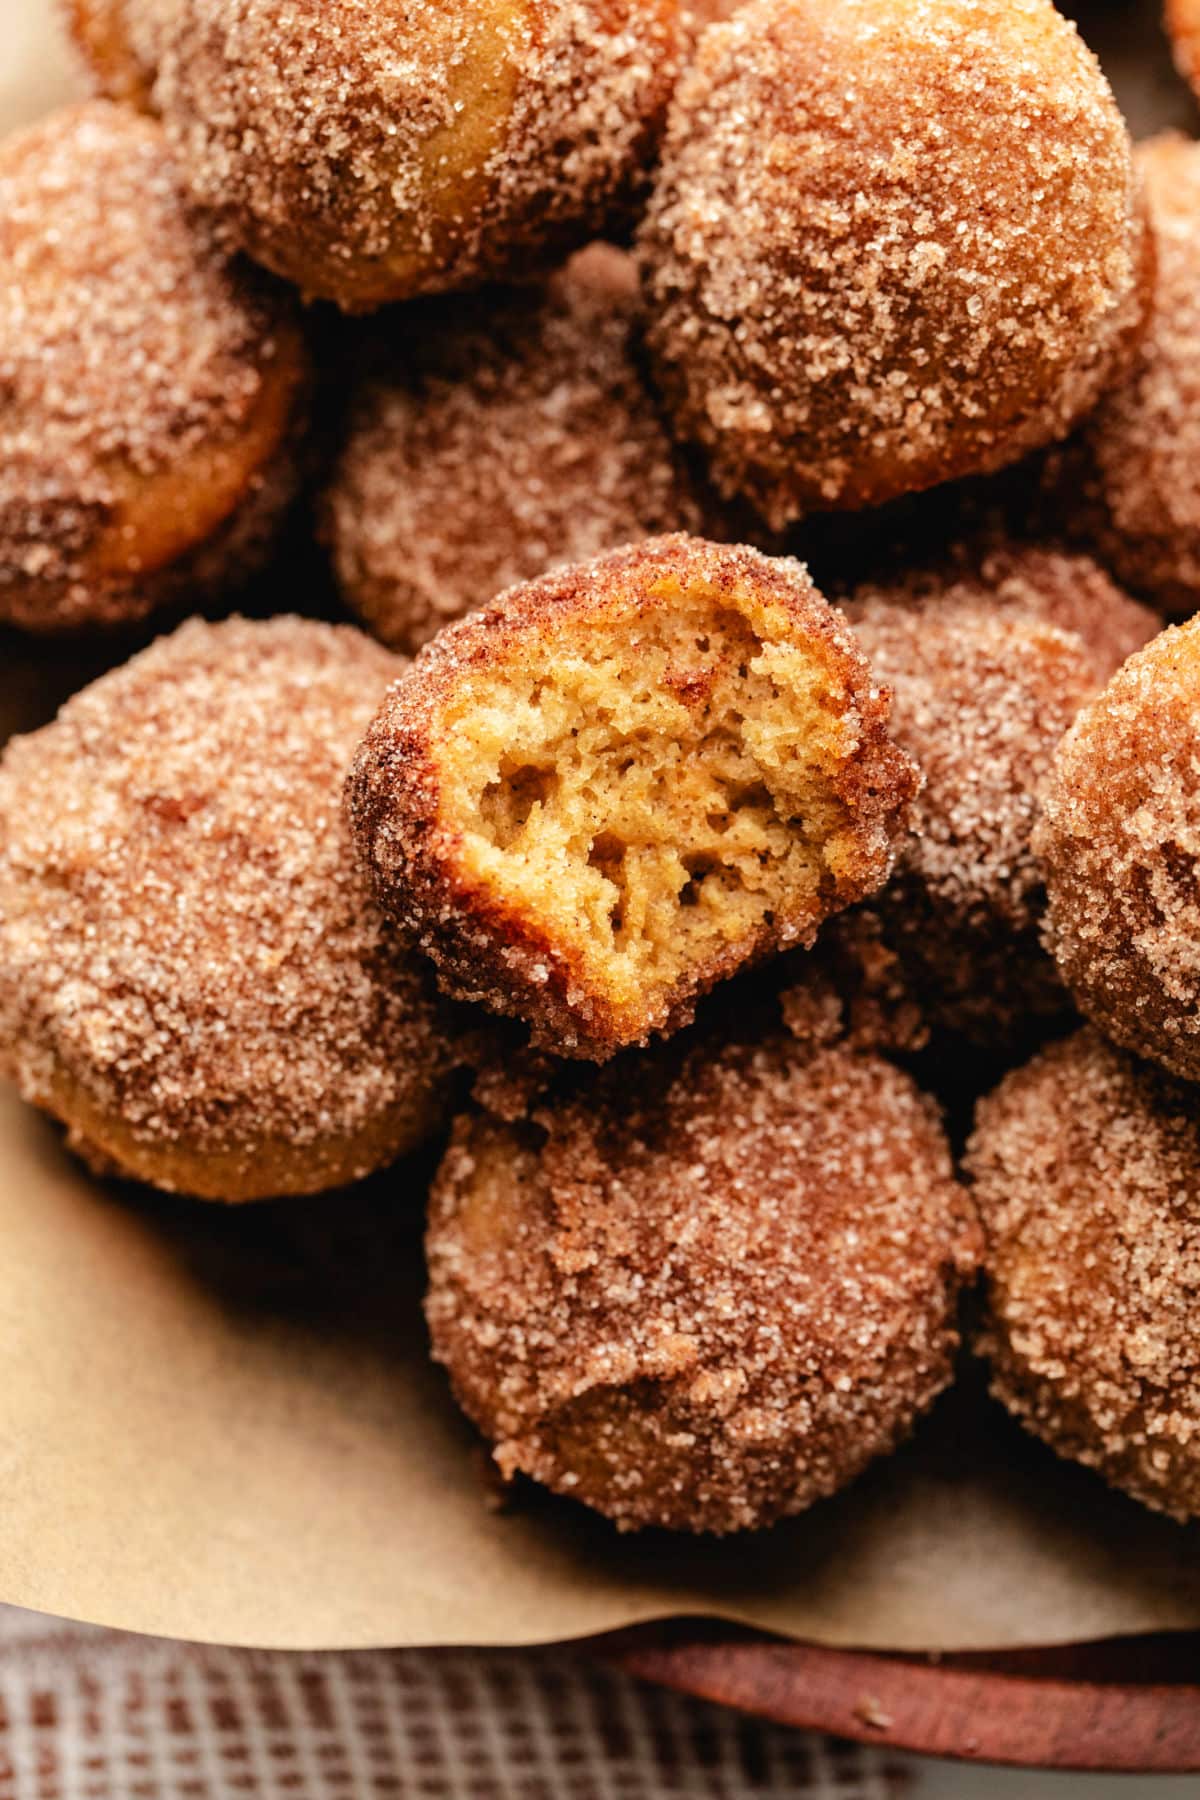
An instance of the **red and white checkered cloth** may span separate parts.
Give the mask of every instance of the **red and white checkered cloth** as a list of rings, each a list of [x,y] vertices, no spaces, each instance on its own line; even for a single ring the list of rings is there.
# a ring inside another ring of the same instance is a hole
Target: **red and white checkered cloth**
[[[891,1800],[898,1787],[879,1753],[768,1727],[634,1682],[577,1652],[416,1652],[292,1655],[203,1648],[58,1623],[29,1614],[0,1609],[0,1800],[367,1800],[378,1795],[410,1800],[650,1800],[678,1796],[708,1800]]]

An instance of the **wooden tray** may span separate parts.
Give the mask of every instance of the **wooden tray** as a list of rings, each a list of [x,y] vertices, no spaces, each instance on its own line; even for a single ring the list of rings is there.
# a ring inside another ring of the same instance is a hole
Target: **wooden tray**
[[[1126,1640],[1047,1651],[931,1658],[886,1656],[782,1643],[720,1627],[684,1623],[611,1640],[604,1653],[630,1674],[770,1720],[886,1747],[929,1755],[1034,1768],[1154,1774],[1200,1771],[1200,1633]]]

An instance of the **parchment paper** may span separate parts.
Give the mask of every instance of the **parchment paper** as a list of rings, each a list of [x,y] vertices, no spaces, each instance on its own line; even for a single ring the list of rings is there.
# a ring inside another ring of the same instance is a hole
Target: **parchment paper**
[[[57,1131],[0,1091],[0,1601],[163,1635],[274,1647],[526,1643],[576,1637],[661,1616],[715,1614],[816,1641],[900,1649],[995,1649],[1200,1625],[1200,1534],[1155,1518],[1029,1442],[984,1397],[974,1370],[922,1429],[912,1447],[840,1498],[767,1535],[717,1543],[622,1537],[583,1511],[523,1488],[507,1512],[492,1511],[484,1459],[426,1356],[421,1318],[420,1210],[427,1165],[409,1165],[347,1195],[231,1213],[91,1182],[64,1152]],[[0,10],[0,108],[34,113],[66,79],[45,0],[12,0]],[[37,724],[104,656],[36,648],[0,637],[0,733]],[[1187,123],[1192,109],[1158,56],[1130,90],[1139,130],[1170,112]],[[1152,42],[1154,6],[1100,8],[1110,41],[1127,40],[1136,20]]]

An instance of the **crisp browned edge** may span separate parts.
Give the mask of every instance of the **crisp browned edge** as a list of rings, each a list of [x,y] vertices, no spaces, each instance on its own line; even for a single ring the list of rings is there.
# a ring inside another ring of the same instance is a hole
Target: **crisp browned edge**
[[[567,999],[573,978],[583,985],[577,963],[520,915],[462,878],[456,866],[459,837],[441,821],[436,744],[439,710],[461,676],[516,650],[539,629],[612,604],[595,582],[649,582],[659,576],[701,579],[715,589],[772,577],[772,560],[744,546],[725,546],[677,534],[615,551],[581,567],[561,570],[515,589],[444,631],[422,651],[407,675],[394,685],[360,747],[346,787],[353,833],[381,908],[410,932],[437,965],[444,989],[462,1000],[499,990],[510,995],[509,1013],[533,1025],[535,1042],[562,1053],[602,1061],[629,1042],[616,1036],[612,1011],[594,996],[581,1007]],[[810,583],[805,592],[793,585],[797,566],[789,563],[787,579],[768,596],[792,613],[858,704],[867,730],[847,774],[844,796],[866,795],[878,817],[897,822],[913,793],[907,762],[886,736],[891,694],[874,688],[869,667],[846,624]],[[764,926],[751,947],[715,957],[678,991],[656,1032],[677,1030],[691,1019],[697,999],[730,974],[770,954],[780,943],[778,929]],[[399,824],[407,837],[406,895],[397,895],[378,843]],[[865,878],[847,887],[842,904],[864,897],[872,885]],[[547,980],[537,982],[528,971],[535,962],[549,969]]]

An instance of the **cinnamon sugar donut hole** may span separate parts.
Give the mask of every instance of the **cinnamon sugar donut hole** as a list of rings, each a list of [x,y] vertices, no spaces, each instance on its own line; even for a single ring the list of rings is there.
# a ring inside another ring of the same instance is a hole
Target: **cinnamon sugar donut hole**
[[[209,1200],[236,1202],[334,1189],[387,1163],[438,1129],[451,1102],[451,1076],[460,1052],[428,979],[377,912],[352,857],[339,797],[354,745],[401,663],[355,630],[282,617],[265,623],[193,621],[73,697],[50,726],[10,743],[0,764],[0,1067],[27,1099],[66,1124],[72,1145],[95,1168]]]
[[[435,1357],[447,1367],[458,1401],[484,1434],[506,1479],[522,1473],[605,1514],[620,1526],[724,1534],[768,1525],[838,1490],[902,1440],[952,1378],[958,1293],[977,1265],[978,1236],[934,1105],[892,1064],[836,1045],[810,1049],[777,1033],[756,1045],[710,1042],[624,1059],[592,1078],[567,1081],[515,1121],[480,1113],[460,1119],[430,1199],[428,1316]]]
[[[306,409],[310,362],[297,311],[288,294],[247,265],[232,261],[183,197],[175,161],[157,124],[105,101],[65,110],[0,144],[0,573],[0,619],[34,631],[112,625],[140,618],[170,600],[214,592],[243,580],[265,557],[297,485],[299,431]]]
[[[1191,1081],[1200,1075],[1200,619],[1164,632],[1123,667],[1104,691],[1080,715],[1056,754],[1034,843],[1047,875],[1049,943],[1080,1010],[1117,1043]]]
[[[1123,581],[1171,614],[1189,614],[1200,605],[1200,145],[1171,132],[1138,147],[1137,159],[1145,183],[1159,269],[1150,326],[1129,372],[1102,401],[1059,470],[1072,519]]]
[[[134,62],[154,68],[153,102],[185,166],[194,196],[220,218],[241,248],[304,290],[357,313],[393,301],[516,276],[597,236],[628,208],[653,153],[684,46],[678,0],[369,0],[126,0],[120,13]]]
[[[849,630],[796,563],[680,536],[651,540],[518,588],[439,635],[391,690],[356,757],[347,792],[357,844],[382,906],[416,936],[449,993],[525,1021],[539,1049],[597,1060],[688,1023],[697,997],[744,966],[785,946],[809,945],[826,917],[875,890],[886,878],[918,779],[913,764],[887,737],[888,705]]]
[[[844,947],[889,963],[889,979],[906,989],[928,1025],[988,1045],[1017,1038],[1027,1026],[1065,1011],[1068,998],[1039,936],[1045,898],[1041,868],[1031,846],[1040,792],[1062,735],[1126,653],[1152,636],[1161,622],[1121,594],[1088,559],[1034,547],[985,558],[976,570],[917,574],[890,588],[862,589],[846,610],[876,676],[893,690],[892,732],[926,777],[892,881],[876,898],[830,927]],[[1083,636],[1061,626],[1078,621]]]
[[[154,59],[148,54],[139,54],[133,40],[132,22],[128,14],[129,0],[60,0],[60,7],[70,32],[83,55],[99,91],[110,99],[149,110],[154,78]]]
[[[488,293],[453,303],[433,302],[413,316],[400,346],[364,375],[351,403],[346,441],[323,503],[323,524],[343,598],[376,635],[397,649],[414,651],[447,623],[472,611],[511,585],[623,544],[673,530],[699,532],[717,525],[665,430],[636,361],[633,341],[640,312],[635,265],[626,254],[605,244],[583,250],[543,288]]]
[[[998,531],[953,546],[941,562],[909,570],[896,579],[861,583],[854,596],[860,601],[874,595],[918,612],[924,607],[941,608],[961,601],[1000,618],[1020,614],[1079,638],[1087,655],[1097,687],[1105,685],[1128,658],[1158,635],[1166,623],[1159,613],[1126,593],[1091,556],[1068,544],[1052,541],[1023,541]]]
[[[1200,3],[1196,0],[1166,0],[1165,17],[1177,67],[1196,94],[1200,97]]]
[[[1048,0],[752,0],[727,24],[706,31],[672,108],[659,175],[641,235],[653,366],[678,434],[707,451],[721,493],[745,495],[776,530],[812,510],[864,508],[959,477],[996,470],[1069,432],[1115,375],[1143,324],[1152,270],[1127,131],[1096,60]]]
[[[1124,1054],[1090,1028],[1046,1050],[981,1103],[967,1161],[986,1237],[987,1318],[979,1346],[991,1365],[993,1391],[1018,1419],[1061,1456],[1083,1463],[1144,1504],[1183,1520],[1200,1516],[1200,1140],[1193,1091]]]

